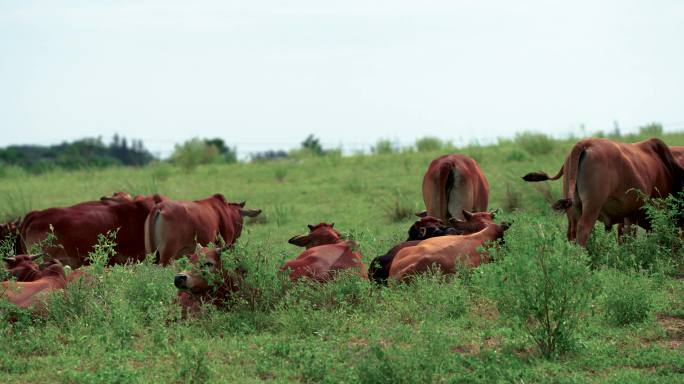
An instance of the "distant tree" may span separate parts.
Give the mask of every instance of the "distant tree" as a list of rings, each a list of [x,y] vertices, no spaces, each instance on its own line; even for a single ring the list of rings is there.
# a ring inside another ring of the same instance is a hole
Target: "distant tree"
[[[269,151],[260,152],[249,155],[252,161],[265,161],[281,159],[288,157],[288,153],[283,150],[267,150]]]
[[[176,144],[174,151],[170,159],[172,163],[180,166],[187,172],[191,172],[198,166],[202,164],[207,164],[216,162],[220,159],[219,150],[213,145],[207,144],[207,142],[198,138],[194,138],[181,144]]]
[[[324,151],[320,143],[319,139],[312,134],[310,134],[305,140],[302,144],[302,148],[309,151],[313,154],[319,156],[324,155]]]
[[[229,163],[233,163],[237,161],[237,150],[234,146],[233,148],[226,146],[224,140],[220,138],[214,138],[212,139],[204,139],[204,141],[208,146],[213,146],[217,149],[220,156],[225,162]]]

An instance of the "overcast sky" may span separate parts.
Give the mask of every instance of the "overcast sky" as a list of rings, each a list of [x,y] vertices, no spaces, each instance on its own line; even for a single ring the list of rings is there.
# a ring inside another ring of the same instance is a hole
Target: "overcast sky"
[[[327,145],[356,149],[386,137],[408,145],[418,137],[433,135],[462,144],[478,140],[485,142],[523,130],[536,130],[560,136],[578,132],[583,123],[587,132],[612,129],[615,120],[626,130],[656,120],[669,129],[684,130],[684,0],[549,1],[402,0],[200,1],[21,1],[0,1],[0,146],[27,143],[49,144],[90,136],[101,136],[108,142],[115,133],[131,138],[141,138],[154,153],[167,156],[175,143],[194,137],[222,137],[241,152],[296,146],[311,132]]]

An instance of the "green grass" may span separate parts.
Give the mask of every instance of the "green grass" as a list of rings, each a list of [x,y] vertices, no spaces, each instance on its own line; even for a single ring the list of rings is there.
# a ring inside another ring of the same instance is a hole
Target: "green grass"
[[[422,205],[420,188],[424,171],[432,159],[447,152],[421,151],[354,157],[312,157],[251,164],[203,165],[189,173],[165,164],[140,169],[118,168],[73,172],[56,171],[37,176],[7,171],[0,182],[0,217],[11,217],[32,209],[67,205],[123,190],[140,193],[159,192],[175,199],[201,199],[219,191],[234,201],[247,200],[247,207],[263,209],[266,218],[246,225],[236,251],[253,272],[246,280],[247,289],[228,312],[209,308],[199,317],[181,321],[179,308],[172,302],[176,292],[172,282],[178,266],[164,268],[148,263],[112,267],[97,275],[93,286],[71,288],[68,296],[56,295],[47,318],[35,318],[0,302],[0,378],[7,383],[42,382],[305,382],[395,383],[434,382],[482,383],[501,382],[684,382],[684,281],[671,271],[633,271],[605,267],[599,254],[587,256],[599,263],[589,273],[597,285],[587,308],[575,316],[573,349],[551,359],[544,358],[530,337],[497,301],[492,282],[510,284],[501,273],[520,269],[500,261],[457,277],[424,276],[409,286],[379,288],[346,276],[328,285],[291,284],[277,271],[284,261],[297,256],[301,250],[286,243],[290,237],[307,231],[306,223],[335,222],[335,228],[358,241],[366,264],[404,238],[413,218],[398,211],[418,210]],[[549,183],[549,189],[525,183],[519,177],[535,169],[556,173],[573,142],[552,141],[546,153],[533,155],[514,142],[505,141],[496,146],[471,146],[462,151],[476,157],[491,185],[490,208],[504,207],[501,219],[514,220],[514,226],[528,226],[535,220],[565,236],[565,218],[550,211],[547,199],[560,197],[561,182]],[[512,229],[506,240],[519,258],[536,249],[529,230]],[[599,250],[618,255],[611,235],[597,233]],[[684,146],[684,134],[664,135],[667,144]],[[631,282],[621,298],[606,296],[620,290],[620,280]],[[649,246],[649,241],[641,241],[629,250]],[[647,296],[638,294],[642,286],[651,290]],[[627,316],[630,321],[615,321],[617,314]],[[7,323],[8,316],[18,317],[19,322]]]

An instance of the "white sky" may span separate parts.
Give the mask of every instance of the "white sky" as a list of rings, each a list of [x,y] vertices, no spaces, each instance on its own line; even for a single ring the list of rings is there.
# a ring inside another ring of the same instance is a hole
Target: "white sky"
[[[131,1],[0,1],[0,146],[25,143],[49,144],[90,136],[102,136],[108,143],[114,133],[143,140],[154,153],[167,156],[176,143],[192,137],[221,137],[242,152],[297,146],[311,132],[326,145],[356,149],[385,137],[406,144],[426,134],[452,140],[457,144],[490,140],[524,130],[536,130],[563,137],[585,123],[587,132],[612,129],[615,120],[626,130],[656,120],[670,130],[684,130],[684,0],[477,1],[473,0],[359,0]]]

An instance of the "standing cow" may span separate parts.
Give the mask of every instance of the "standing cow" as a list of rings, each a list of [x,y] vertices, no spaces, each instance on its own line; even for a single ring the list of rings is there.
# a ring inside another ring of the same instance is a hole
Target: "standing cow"
[[[63,208],[52,208],[28,213],[21,222],[20,232],[23,243],[22,250],[30,250],[33,245],[43,243],[49,233],[53,231],[56,238],[56,244],[45,245],[43,251],[51,258],[57,259],[63,264],[75,268],[89,263],[88,254],[97,243],[99,235],[112,231],[118,231],[115,240],[116,255],[109,260],[109,264],[121,264],[131,261],[141,261],[145,256],[144,231],[145,219],[154,205],[167,199],[161,195],[145,196],[136,196],[134,200],[118,193],[111,197],[103,198],[99,201],[86,202]]]
[[[174,259],[193,252],[198,244],[206,244],[217,241],[219,234],[226,245],[232,245],[241,234],[244,216],[255,217],[260,214],[262,210],[252,210],[244,209],[245,202],[237,203],[229,203],[222,194],[215,194],[210,197],[202,200],[190,201],[168,201],[155,205],[145,222],[145,246],[148,253],[155,252],[161,265],[166,265]]]
[[[619,224],[619,236],[633,223],[647,229],[651,228],[643,209],[644,202],[637,191],[653,198],[666,196],[681,191],[684,180],[684,169],[677,163],[670,150],[662,140],[654,138],[633,144],[619,143],[604,138],[588,138],[575,144],[559,172],[553,178],[542,172],[529,173],[522,178],[526,181],[533,182],[548,180],[556,180],[563,176],[563,198],[553,205],[554,209],[567,213],[568,223],[567,238],[585,247],[596,220],[602,221],[608,230],[614,224]]]
[[[423,197],[426,208],[426,214],[447,222],[450,218],[463,219],[462,210],[466,210],[478,212],[486,211],[488,202],[489,183],[474,159],[460,154],[451,154],[434,159],[430,164],[424,176],[422,188]]]

